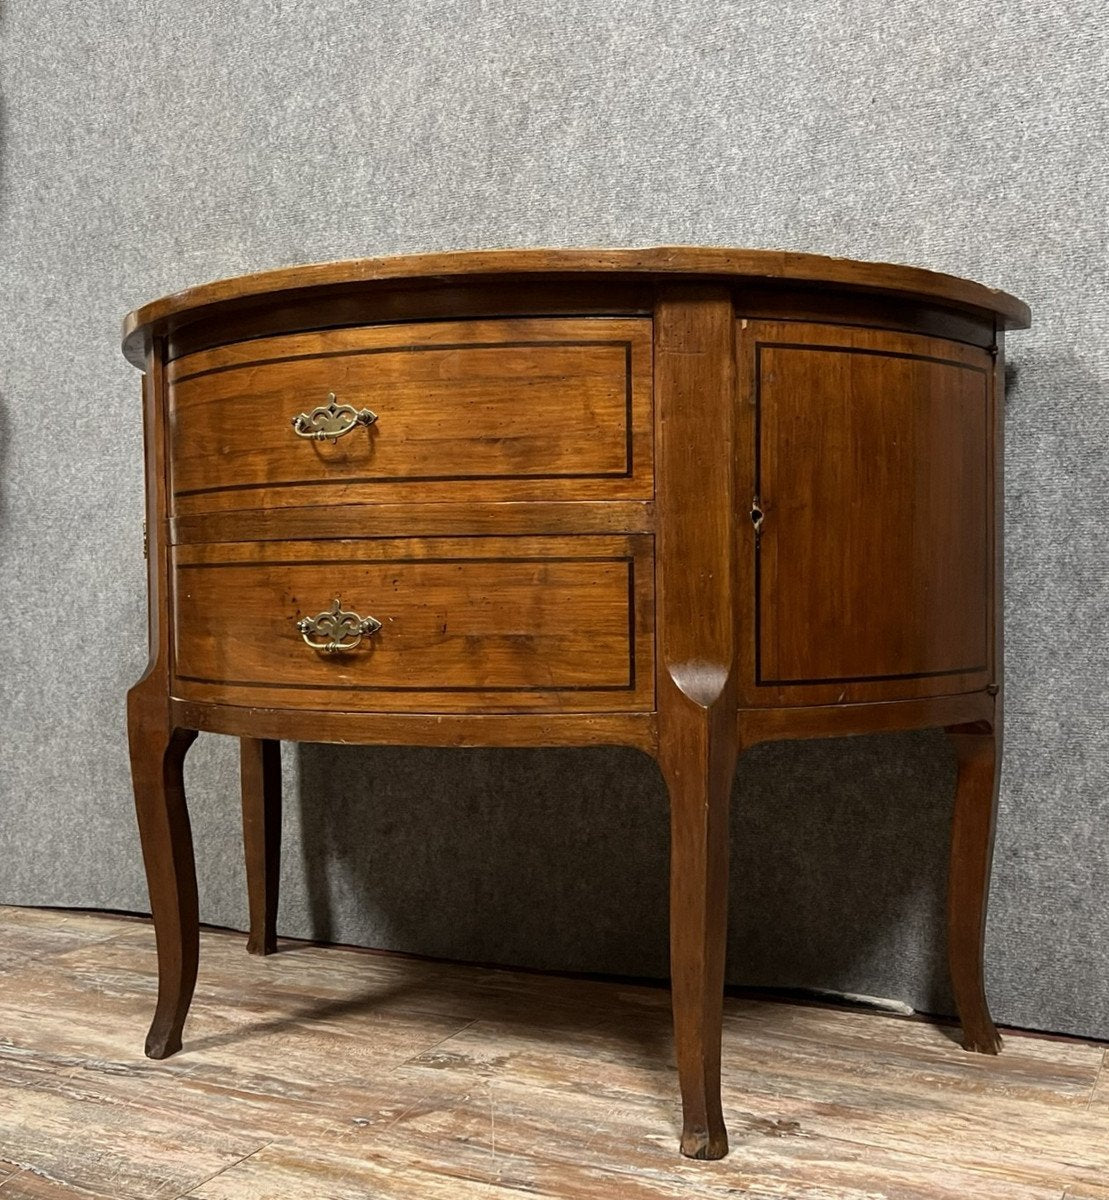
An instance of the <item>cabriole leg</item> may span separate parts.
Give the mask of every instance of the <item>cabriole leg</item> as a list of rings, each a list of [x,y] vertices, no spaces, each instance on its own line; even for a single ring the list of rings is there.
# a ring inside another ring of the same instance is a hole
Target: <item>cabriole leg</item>
[[[1000,736],[985,722],[973,725],[947,727],[958,756],[957,789],[953,820],[948,892],[948,927],[949,963],[954,995],[963,1030],[963,1044],[967,1050],[996,1055],[1002,1044],[990,1014],[984,988],[984,943],[1000,771]]]
[[[276,918],[278,909],[282,812],[280,744],[277,740],[240,738],[241,791],[244,845],[250,924],[247,949],[251,953],[265,956],[276,950]]]
[[[128,695],[128,727],[132,775],[139,829],[155,931],[159,978],[156,1012],[146,1041],[145,1054],[154,1059],[166,1058],[181,1048],[181,1033],[195,985],[198,960],[198,900],[192,840],[183,784],[183,763],[186,752],[197,736],[195,731],[171,727],[164,717],[164,704],[147,697],[137,686]]]
[[[690,703],[680,717],[681,729],[672,729],[660,758],[669,791],[671,823],[670,909],[671,944],[671,981],[676,1052],[683,1109],[682,1153],[690,1158],[719,1159],[728,1153],[727,1134],[722,1115],[720,1089],[721,1034],[726,937],[729,840],[728,811],[736,759],[734,735],[714,736],[720,719]]]

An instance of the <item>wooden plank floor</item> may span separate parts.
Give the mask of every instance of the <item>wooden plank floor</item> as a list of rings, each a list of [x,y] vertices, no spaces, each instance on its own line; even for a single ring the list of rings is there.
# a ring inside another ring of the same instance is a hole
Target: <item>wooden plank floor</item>
[[[679,1115],[666,990],[472,968],[290,942],[268,960],[247,957],[242,935],[204,931],[200,978],[181,1054],[157,1064],[141,1055],[156,988],[153,934],[149,923],[112,917],[0,907],[0,1200],[195,1198],[199,1200],[465,1200],[537,1196],[627,1200],[685,1197],[820,1200],[1109,1200],[1109,1076],[1104,1045],[1009,1035],[1000,1059],[965,1054],[940,1027],[862,1012],[730,998],[725,1008],[724,1101],[733,1153],[720,1163],[691,1163],[677,1155]]]

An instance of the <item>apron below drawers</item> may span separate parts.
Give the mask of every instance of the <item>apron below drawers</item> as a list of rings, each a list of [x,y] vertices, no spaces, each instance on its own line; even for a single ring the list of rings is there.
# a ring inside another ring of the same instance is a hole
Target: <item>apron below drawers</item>
[[[393,712],[544,711],[650,711],[654,704],[652,537],[648,535],[398,538],[218,543],[177,546],[174,564],[175,694],[184,700],[264,707]]]

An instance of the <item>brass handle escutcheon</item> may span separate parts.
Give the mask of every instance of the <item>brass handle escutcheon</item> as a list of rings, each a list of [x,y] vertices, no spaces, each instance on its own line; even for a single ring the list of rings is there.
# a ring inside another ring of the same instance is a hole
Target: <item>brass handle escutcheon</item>
[[[357,410],[351,405],[337,405],[335,393],[328,393],[328,404],[316,408],[310,412],[302,412],[292,419],[294,430],[299,437],[311,440],[322,440],[329,439],[333,442],[360,426],[368,426],[377,420],[377,414],[367,408]]]
[[[314,649],[330,654],[356,649],[364,636],[372,635],[382,627],[381,622],[372,616],[363,618],[356,613],[342,610],[340,598],[335,598],[329,610],[312,617],[305,617],[297,622],[297,629],[301,632],[304,642]]]

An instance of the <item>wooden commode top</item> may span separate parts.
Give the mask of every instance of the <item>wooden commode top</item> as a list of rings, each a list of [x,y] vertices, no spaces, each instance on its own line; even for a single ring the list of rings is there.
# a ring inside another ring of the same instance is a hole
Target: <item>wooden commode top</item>
[[[982,980],[984,922],[996,800],[1001,700],[1001,465],[1005,330],[1026,327],[1029,309],[1014,297],[961,279],[913,268],[779,252],[675,247],[632,250],[523,250],[421,255],[290,268],[194,288],[140,308],[124,321],[124,354],[143,371],[150,607],[150,668],[129,694],[129,726],[138,817],[158,939],[160,996],[146,1051],[157,1059],[177,1051],[196,976],[198,902],[181,762],[200,730],[240,738],[252,951],[274,945],[279,851],[281,740],[429,745],[635,745],[658,760],[671,798],[671,973],[686,1155],[715,1159],[728,1151],[718,1088],[730,797],[738,755],[759,740],[946,727],[960,759],[949,885],[950,966],[967,1048],[997,1052]]]

